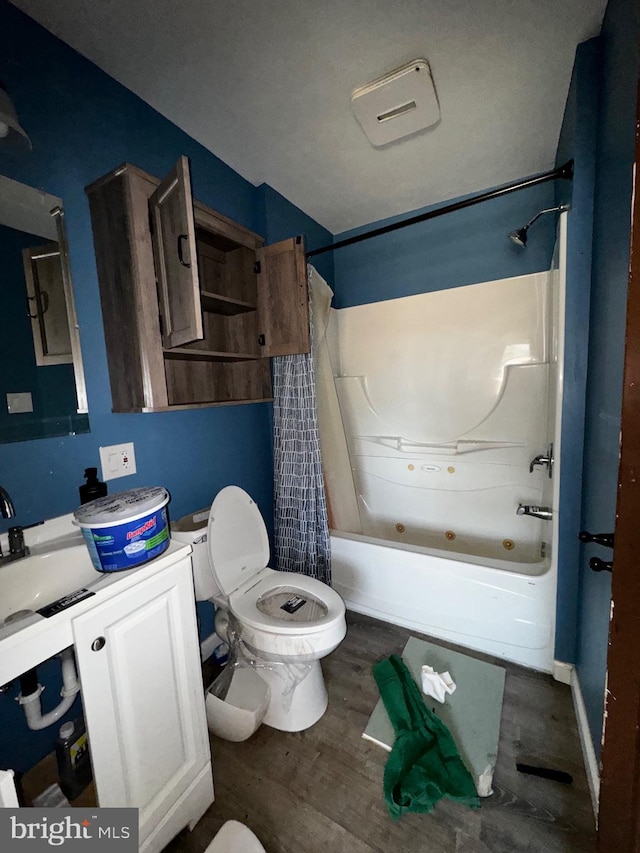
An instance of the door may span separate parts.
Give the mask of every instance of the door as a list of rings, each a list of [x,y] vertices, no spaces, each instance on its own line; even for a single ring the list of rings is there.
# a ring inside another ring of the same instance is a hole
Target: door
[[[612,578],[605,720],[599,810],[598,853],[631,853],[640,850],[640,558],[638,537],[640,505],[640,182],[639,178],[640,140],[637,123],[634,185],[623,385],[615,533],[615,547]]]
[[[188,158],[181,156],[174,168],[163,180],[149,200],[152,228],[153,245],[162,325],[163,344],[165,348],[178,347],[190,342],[203,339],[203,324],[198,273],[194,215]]]
[[[139,808],[140,844],[166,815],[211,759],[205,715],[190,561],[186,559],[175,564],[73,620],[73,630],[99,806],[104,807],[127,806]]]
[[[309,315],[305,244],[303,237],[298,236],[256,250],[258,277],[258,305],[261,339],[264,343],[262,355],[266,357],[308,353],[310,349]]]

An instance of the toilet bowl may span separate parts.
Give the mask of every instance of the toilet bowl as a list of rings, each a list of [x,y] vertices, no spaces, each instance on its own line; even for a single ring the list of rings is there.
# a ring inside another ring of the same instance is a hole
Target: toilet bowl
[[[206,535],[172,531],[173,537],[193,543],[192,557],[196,600],[211,600],[216,606],[216,632],[226,640],[227,620],[232,617],[240,638],[253,659],[256,672],[268,683],[270,696],[264,719],[265,724],[283,731],[301,731],[313,725],[325,713],[328,698],[319,660],[336,649],[346,634],[345,606],[340,596],[326,584],[302,574],[276,571],[268,567],[269,555],[268,533],[257,505],[245,491],[234,485],[221,490],[214,500],[209,514]],[[191,518],[202,518],[201,512]]]
[[[266,853],[264,848],[252,831],[242,824],[234,820],[228,820],[221,828],[206,849],[204,853]]]

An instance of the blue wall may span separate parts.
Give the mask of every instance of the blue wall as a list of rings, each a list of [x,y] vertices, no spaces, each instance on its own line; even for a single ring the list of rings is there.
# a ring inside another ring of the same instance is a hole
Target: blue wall
[[[300,234],[305,234],[307,250],[318,248],[332,244],[333,236],[329,231],[321,226],[267,184],[263,184],[258,187],[260,220],[258,230],[270,244]],[[312,262],[330,286],[333,286],[334,274],[333,252],[328,252],[320,255]]]
[[[513,245],[507,236],[510,231],[525,224],[539,210],[554,205],[553,183],[547,183],[390,233],[334,252],[335,280],[335,307],[341,308],[524,274],[549,269],[553,250],[555,229],[554,216],[542,217],[531,229],[527,249]],[[410,216],[406,214],[337,235],[336,241]],[[444,205],[435,205],[412,212],[419,213]]]
[[[609,0],[601,36],[602,66],[597,144],[589,354],[583,482],[582,526],[592,532],[613,531],[615,522],[622,381],[629,255],[629,232],[632,190],[640,32],[639,9],[636,0]],[[596,555],[609,560],[611,552],[595,546],[585,546],[580,557],[580,585],[578,607],[577,667],[595,748],[599,753],[603,710],[610,600],[610,575],[589,571],[588,558]]]
[[[558,549],[559,568],[556,643],[556,658],[563,661],[576,662],[577,605],[581,555],[577,535],[580,529],[582,491],[582,466],[587,367],[594,191],[600,62],[600,39],[593,39],[578,46],[557,152],[557,165],[574,158],[574,180],[570,183],[556,182],[556,203],[571,203],[571,211],[568,217],[567,272],[566,289],[566,331],[562,422],[563,436],[560,492],[561,502]]]
[[[89,210],[83,187],[127,160],[158,176],[164,175],[182,153],[190,157],[194,196],[244,225],[274,240],[304,232],[310,248],[330,242],[332,235],[268,187],[256,188],[118,83],[9,4],[0,0],[0,75],[15,104],[21,123],[32,139],[33,152],[13,155],[0,150],[0,173],[63,198],[88,392],[91,430],[89,434],[0,445],[0,483],[10,492],[17,510],[16,520],[0,523],[1,530],[13,523],[24,524],[75,510],[79,503],[78,492],[85,466],[99,465],[98,446],[134,440],[138,474],[110,483],[111,491],[160,482],[172,492],[170,511],[174,518],[210,503],[217,491],[231,482],[242,486],[256,499],[270,529],[272,522],[272,484],[271,407],[269,403],[154,414],[112,415],[111,400]],[[0,729],[16,734],[0,741],[0,765],[26,769],[52,747],[57,727],[24,738],[22,714],[9,693],[0,697]],[[44,683],[50,682],[47,708],[54,703],[60,685],[58,663],[52,662],[42,667]]]

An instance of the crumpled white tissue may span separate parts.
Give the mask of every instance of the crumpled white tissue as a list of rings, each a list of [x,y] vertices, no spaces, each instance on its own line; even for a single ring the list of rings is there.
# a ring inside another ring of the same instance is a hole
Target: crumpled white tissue
[[[451,677],[449,672],[437,673],[431,666],[423,665],[421,671],[422,691],[427,695],[435,699],[441,703],[444,703],[446,696],[451,694],[455,691],[457,686]]]

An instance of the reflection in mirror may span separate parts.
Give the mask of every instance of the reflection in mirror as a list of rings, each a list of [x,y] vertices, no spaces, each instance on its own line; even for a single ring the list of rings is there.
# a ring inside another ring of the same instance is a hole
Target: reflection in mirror
[[[85,384],[77,321],[70,273],[62,203],[60,199],[0,175],[0,274],[2,281],[2,309],[0,325],[0,443],[88,432],[89,426]]]

